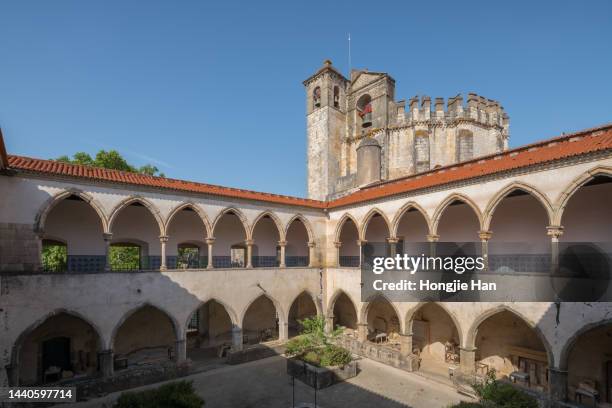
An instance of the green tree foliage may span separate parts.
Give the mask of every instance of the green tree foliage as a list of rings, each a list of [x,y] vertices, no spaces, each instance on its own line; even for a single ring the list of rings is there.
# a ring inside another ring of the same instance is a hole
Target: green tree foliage
[[[342,333],[343,329],[337,329],[328,334],[325,331],[325,319],[321,315],[299,321],[303,329],[300,335],[289,341],[286,346],[286,351],[287,355],[296,357],[311,364],[319,366],[341,366],[349,363],[352,359],[351,353],[347,350],[334,344],[334,340]]]
[[[111,270],[138,270],[141,268],[140,261],[140,249],[138,246],[122,245],[112,245],[109,250]]]
[[[166,177],[163,173],[159,172],[158,168],[150,164],[147,164],[138,168],[128,163],[126,159],[116,150],[101,150],[96,154],[95,159],[85,152],[78,152],[73,155],[71,159],[68,155],[63,155],[57,158],[56,161],[75,164],[111,169],[144,174],[152,176]]]
[[[471,403],[463,402],[450,408],[538,408],[538,403],[536,399],[508,383],[500,382],[496,379],[496,375],[495,370],[490,370],[483,383],[472,385],[479,398],[479,403]]]
[[[195,393],[192,382],[180,381],[163,385],[157,388],[138,392],[127,392],[122,394],[114,405],[113,408],[200,408],[204,406],[204,400]]]
[[[42,263],[44,271],[65,271],[67,267],[67,249],[65,245],[59,243],[51,242],[43,242],[42,253]]]

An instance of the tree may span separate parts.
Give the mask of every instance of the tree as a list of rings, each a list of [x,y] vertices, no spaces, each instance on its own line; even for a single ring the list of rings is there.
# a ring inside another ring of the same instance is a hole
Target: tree
[[[96,155],[94,160],[87,152],[77,152],[72,156],[72,160],[68,155],[63,155],[54,160],[67,163],[69,163],[118,170],[129,172],[138,173],[154,176],[165,177],[165,175],[159,171],[157,167],[150,164],[147,164],[138,168],[128,163],[126,159],[122,157],[118,151],[114,150],[106,151],[101,149]]]

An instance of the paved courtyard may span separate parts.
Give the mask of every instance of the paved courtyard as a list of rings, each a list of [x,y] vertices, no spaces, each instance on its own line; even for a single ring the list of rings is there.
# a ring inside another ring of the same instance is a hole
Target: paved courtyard
[[[444,408],[465,398],[455,392],[451,387],[369,360],[360,360],[360,372],[358,376],[345,382],[317,392],[318,405],[323,408],[358,407],[395,408],[401,407],[422,408]],[[228,366],[188,377],[194,384],[197,391],[206,401],[206,407],[223,408],[291,408],[292,398],[291,379],[285,373],[285,358],[278,356],[236,366]],[[301,403],[314,403],[314,390],[295,380],[295,395],[296,407]],[[110,407],[119,394],[117,393],[96,400],[70,405],[74,407]]]

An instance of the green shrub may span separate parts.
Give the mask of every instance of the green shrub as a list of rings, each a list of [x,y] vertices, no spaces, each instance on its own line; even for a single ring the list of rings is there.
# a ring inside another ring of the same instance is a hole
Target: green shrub
[[[287,355],[292,356],[298,355],[302,354],[312,347],[311,343],[308,338],[302,336],[298,336],[293,338],[287,342],[285,351]]]
[[[516,388],[510,384],[500,382],[496,380],[495,370],[491,370],[488,374],[483,384],[474,385],[473,387],[485,407],[492,406],[498,408],[539,408],[536,399]]]
[[[471,402],[467,402],[463,401],[461,402],[448,407],[449,408],[483,408],[483,405],[479,403]]]
[[[180,381],[163,385],[154,389],[137,392],[127,392],[122,394],[114,405],[114,408],[201,408],[204,404],[204,400],[195,393],[192,382]]]
[[[321,358],[321,366],[343,366],[351,362],[352,358],[351,352],[344,348],[333,345],[329,345],[324,348]]]
[[[306,362],[317,366],[321,365],[321,356],[319,352],[312,350],[314,351],[309,351],[302,355],[301,359]]]

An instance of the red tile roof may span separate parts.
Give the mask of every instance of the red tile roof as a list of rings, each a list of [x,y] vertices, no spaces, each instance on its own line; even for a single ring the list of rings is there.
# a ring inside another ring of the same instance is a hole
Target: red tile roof
[[[7,153],[5,148],[4,141],[1,128],[0,129],[0,170],[1,170],[8,166],[8,160]]]
[[[29,172],[94,180],[196,193],[306,207],[318,209],[330,209],[417,190],[480,177],[591,153],[612,150],[612,123],[601,127],[590,129],[524,146],[501,153],[473,159],[473,160],[436,169],[423,173],[371,186],[329,202],[265,193],[201,183],[145,175],[80,165],[69,164],[56,161],[9,155],[7,168]],[[2,155],[3,140],[0,134],[0,159]]]

